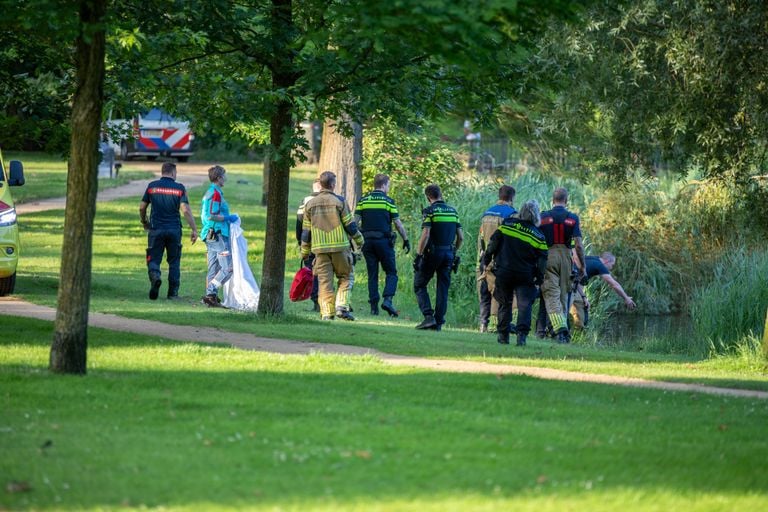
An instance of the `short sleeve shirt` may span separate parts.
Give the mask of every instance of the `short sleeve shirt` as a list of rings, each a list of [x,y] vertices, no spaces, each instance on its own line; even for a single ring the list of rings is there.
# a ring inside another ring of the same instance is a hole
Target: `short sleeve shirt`
[[[585,260],[586,270],[586,277],[582,280],[582,284],[587,284],[588,280],[593,277],[600,275],[610,275],[610,271],[607,269],[598,256],[586,256]]]
[[[394,201],[382,191],[375,190],[361,198],[355,210],[355,215],[360,217],[361,221],[360,229],[364,233],[373,231],[385,234],[391,232],[391,224],[395,219],[399,218],[399,213]]]
[[[461,226],[459,218],[455,209],[447,204],[443,201],[436,201],[423,210],[423,217],[422,228],[430,228],[430,244],[436,246],[445,246],[452,245],[456,238],[457,231]]]
[[[151,229],[173,229],[181,227],[181,221],[179,212],[181,203],[188,204],[188,200],[185,187],[170,177],[161,177],[161,179],[152,182],[148,185],[142,198],[142,202],[149,204],[151,206],[150,215],[150,223]]]

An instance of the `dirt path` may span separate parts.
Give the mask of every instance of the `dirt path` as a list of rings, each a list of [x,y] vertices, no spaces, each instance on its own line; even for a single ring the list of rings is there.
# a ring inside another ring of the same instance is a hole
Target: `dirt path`
[[[265,338],[245,333],[229,332],[214,328],[172,325],[160,322],[126,318],[115,315],[91,312],[89,316],[89,326],[181,341],[226,344],[241,349],[286,354],[308,354],[314,352],[354,355],[372,355],[393,366],[404,366],[444,372],[493,374],[500,375],[523,375],[541,379],[596,383],[682,392],[693,392],[725,396],[768,399],[768,392],[764,391],[732,389],[693,384],[654,381],[642,379],[541,368],[445,359],[430,359],[419,357],[394,355],[363,347]],[[0,298],[0,314],[54,321],[56,312],[54,308],[37,305],[11,298]]]
[[[204,184],[209,182],[207,174],[207,170],[211,164],[205,163],[177,163],[177,180],[185,185],[187,189]],[[135,180],[121,186],[99,191],[97,195],[97,205],[102,202],[111,201],[128,197],[141,196],[150,180]],[[16,209],[19,215],[30,213],[52,210],[64,210],[66,203],[66,197],[33,200],[27,203],[17,204]],[[130,168],[154,172],[156,176],[160,175],[161,162],[130,162]]]

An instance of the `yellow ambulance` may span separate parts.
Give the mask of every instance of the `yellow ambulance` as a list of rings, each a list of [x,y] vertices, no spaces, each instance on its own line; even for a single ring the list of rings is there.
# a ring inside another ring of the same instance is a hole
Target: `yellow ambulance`
[[[19,233],[15,205],[10,188],[16,186],[24,185],[23,165],[20,161],[12,160],[7,168],[0,152],[0,297],[13,293],[15,286],[19,249]]]

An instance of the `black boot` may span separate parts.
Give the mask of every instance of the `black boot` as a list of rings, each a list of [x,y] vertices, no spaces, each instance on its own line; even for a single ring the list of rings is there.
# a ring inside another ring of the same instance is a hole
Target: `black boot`
[[[557,339],[558,343],[563,344],[569,344],[570,342],[570,337],[569,333],[567,329],[563,329],[557,333]]]
[[[516,345],[519,346],[525,346],[526,342],[527,334],[517,333],[517,340]]]
[[[422,330],[427,329],[431,329],[437,326],[437,324],[433,316],[431,315],[426,315],[424,319],[421,323],[416,326],[416,329],[420,329]]]
[[[319,312],[320,310],[320,308],[319,303],[317,299],[312,299],[313,305],[312,309],[309,311],[315,312]]]
[[[159,290],[162,284],[162,282],[159,275],[151,274],[150,277],[151,287],[149,291],[149,300],[156,300],[159,294]]]
[[[348,311],[343,309],[337,309],[336,312],[336,316],[339,318],[349,321],[354,321],[355,317]]]
[[[398,312],[392,303],[391,297],[385,297],[381,305],[382,309],[386,311],[391,317],[398,317]]]
[[[509,333],[498,332],[497,339],[498,344],[507,345],[509,344]]]
[[[380,315],[379,314],[379,310],[377,302],[368,301],[370,302],[371,309],[370,311],[371,315],[376,316]]]

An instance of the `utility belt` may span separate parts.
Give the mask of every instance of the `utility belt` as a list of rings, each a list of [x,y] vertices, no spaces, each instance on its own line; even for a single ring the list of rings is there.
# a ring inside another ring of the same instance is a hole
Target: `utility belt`
[[[388,232],[376,231],[370,230],[372,231],[363,231],[362,233],[365,239],[369,239],[373,240],[395,238],[395,234],[392,232]]]
[[[204,241],[218,241],[220,236],[221,236],[221,231],[219,230],[214,230],[214,228],[210,228],[206,234],[204,239],[206,240]]]
[[[425,250],[425,255],[428,256],[438,251],[455,251],[454,245],[436,245],[428,244]]]

